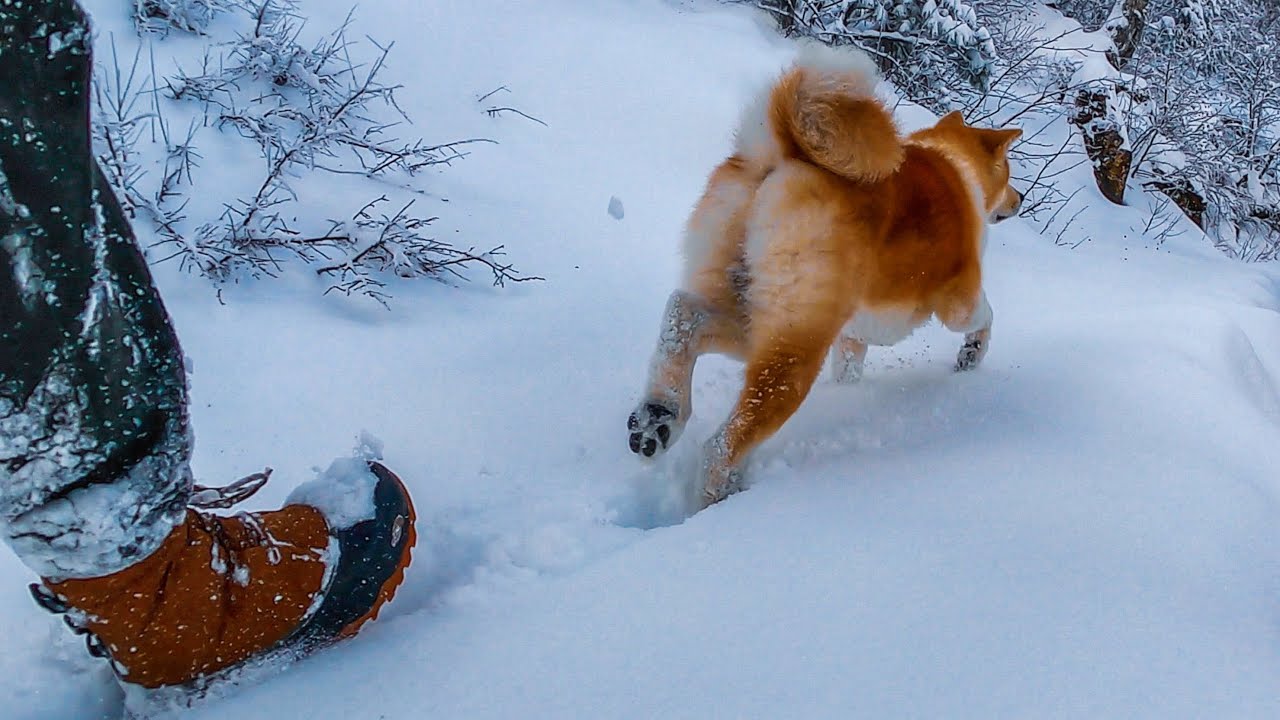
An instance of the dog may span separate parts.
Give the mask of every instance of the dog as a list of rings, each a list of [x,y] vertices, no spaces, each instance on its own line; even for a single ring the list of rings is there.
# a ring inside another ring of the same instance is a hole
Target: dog
[[[685,227],[683,281],[667,303],[643,398],[628,419],[629,448],[648,458],[674,445],[691,415],[691,382],[695,361],[704,353],[722,353],[746,362],[745,381],[734,410],[703,447],[703,500],[709,506],[739,489],[747,457],[800,407],[831,352],[837,383],[859,380],[868,345],[893,346],[935,316],[949,330],[965,334],[954,368],[962,372],[979,366],[989,346],[993,312],[983,289],[981,264],[988,224],[1016,215],[1023,198],[1010,184],[1009,148],[1021,135],[1020,129],[984,129],[967,125],[959,111],[948,114],[931,127],[902,137],[889,111],[875,94],[880,75],[869,55],[854,49],[810,45],[768,90],[744,110],[732,154],[714,170]]]

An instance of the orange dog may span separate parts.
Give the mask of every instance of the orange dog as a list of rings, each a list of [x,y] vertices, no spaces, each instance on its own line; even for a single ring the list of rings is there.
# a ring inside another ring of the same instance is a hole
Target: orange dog
[[[704,499],[711,504],[735,491],[749,453],[783,424],[805,399],[831,347],[838,382],[854,382],[860,377],[867,345],[893,345],[935,316],[949,329],[966,334],[955,369],[970,370],[983,359],[989,340],[993,314],[982,287],[981,261],[988,218],[996,222],[1017,213],[1022,196],[1009,185],[1008,147],[1022,134],[1018,129],[992,130],[967,126],[959,113],[948,114],[933,127],[900,138],[890,113],[874,95],[879,76],[871,59],[859,50],[806,47],[793,67],[742,117],[734,153],[715,170],[687,225],[684,245],[686,264],[682,288],[670,296],[650,370],[646,395],[629,419],[630,449],[647,457],[674,444],[691,414],[691,380],[697,356],[713,351],[746,361],[745,385],[730,416],[704,447]]]

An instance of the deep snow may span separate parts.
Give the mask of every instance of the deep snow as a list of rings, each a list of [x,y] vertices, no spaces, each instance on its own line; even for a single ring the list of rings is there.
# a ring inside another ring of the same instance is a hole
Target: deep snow
[[[739,106],[795,52],[747,9],[659,0],[436,1],[364,0],[356,29],[396,43],[388,70],[418,131],[432,140],[485,135],[501,141],[424,182],[439,234],[482,247],[505,242],[517,266],[548,281],[500,289],[398,283],[391,307],[327,296],[306,273],[228,288],[222,306],[204,281],[160,266],[161,286],[191,361],[196,478],[209,485],[272,466],[275,479],[251,503],[268,508],[369,431],[418,499],[420,548],[396,602],[357,639],[255,683],[221,689],[190,716],[214,718],[1091,717],[1275,717],[1280,708],[1280,275],[1271,267],[1233,264],[1191,233],[1154,248],[1141,236],[1149,207],[1112,208],[1095,192],[1080,225],[1094,240],[1074,250],[1057,247],[1020,219],[992,229],[986,287],[996,314],[991,352],[979,371],[958,377],[949,371],[961,338],[931,326],[897,349],[872,349],[861,385],[819,384],[798,414],[752,460],[750,490],[685,520],[684,494],[698,450],[734,401],[740,366],[714,357],[698,366],[694,418],[671,455],[645,466],[626,450],[625,417],[638,399],[663,304],[679,273],[679,231],[708,171],[727,151]],[[0,698],[10,719],[118,717],[121,700],[103,665],[25,594],[30,573],[0,549]],[[505,84],[511,103],[548,124],[485,115],[475,98]],[[304,8],[319,33],[346,13],[345,0],[313,0]],[[100,30],[128,31],[118,2],[89,2]],[[614,196],[627,208],[621,220],[609,214]]]

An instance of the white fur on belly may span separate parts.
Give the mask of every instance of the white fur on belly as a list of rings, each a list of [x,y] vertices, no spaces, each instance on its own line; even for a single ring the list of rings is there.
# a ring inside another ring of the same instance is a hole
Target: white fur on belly
[[[891,310],[865,311],[859,312],[845,324],[842,335],[859,340],[866,344],[884,346],[894,345],[910,336],[922,323],[916,322],[911,311]]]

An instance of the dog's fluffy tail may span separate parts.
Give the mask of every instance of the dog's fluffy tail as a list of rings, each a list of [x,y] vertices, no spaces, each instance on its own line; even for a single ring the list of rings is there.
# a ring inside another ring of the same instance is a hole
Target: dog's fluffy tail
[[[880,76],[872,59],[862,51],[851,48],[834,48],[814,43],[804,46],[792,67],[744,113],[737,136],[736,151],[743,159],[767,172],[786,159],[805,160],[853,181],[875,182],[895,172],[903,161],[904,149],[891,115],[874,94]]]

